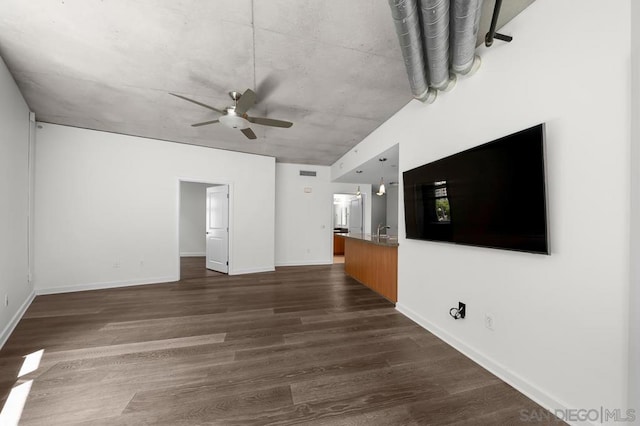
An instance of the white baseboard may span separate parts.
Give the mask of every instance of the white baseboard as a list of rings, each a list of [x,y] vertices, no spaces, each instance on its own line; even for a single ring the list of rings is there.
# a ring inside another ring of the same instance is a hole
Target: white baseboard
[[[572,408],[563,402],[537,387],[521,376],[511,371],[503,365],[469,346],[457,338],[429,321],[411,309],[398,302],[395,309],[409,318],[431,333],[435,335],[446,343],[484,368],[520,392],[552,413],[556,410],[566,410]],[[586,426],[594,426],[589,422],[568,422],[568,424]]]
[[[27,298],[21,305],[18,310],[5,327],[0,334],[0,349],[4,346],[13,331],[34,299],[36,295],[35,291],[32,291]]]
[[[164,277],[158,277],[129,280],[108,282],[104,282],[84,284],[60,287],[42,288],[36,288],[36,294],[39,295],[54,294],[103,289],[107,289],[132,286],[140,285],[164,283],[178,281],[178,278],[174,276],[168,276]]]
[[[182,252],[184,253],[180,253],[180,257],[205,257],[207,253],[203,252]]]
[[[263,268],[259,268],[237,269],[232,270],[234,271],[229,271],[228,275],[238,275],[249,274],[267,272],[271,272],[275,271],[275,267],[264,267]]]
[[[325,259],[321,260],[308,260],[298,261],[280,262],[276,262],[276,267],[285,266],[307,266],[322,265],[326,265],[333,264],[333,259]]]

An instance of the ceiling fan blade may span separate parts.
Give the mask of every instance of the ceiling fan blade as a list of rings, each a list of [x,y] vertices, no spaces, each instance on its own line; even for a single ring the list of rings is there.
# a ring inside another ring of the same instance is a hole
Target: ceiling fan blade
[[[222,114],[225,112],[221,110],[211,106],[194,100],[177,94],[172,93],[168,93],[171,95],[182,99],[200,106],[204,107]]]
[[[270,73],[257,85],[255,92],[261,94],[260,98],[256,102],[257,104],[264,103],[278,87],[280,83],[274,73]]]
[[[240,97],[237,103],[235,110],[237,114],[241,115],[247,112],[255,103],[256,99],[256,95],[251,89],[247,89]]]
[[[190,126],[194,127],[198,127],[211,124],[218,123],[219,123],[219,120],[216,119],[216,120],[207,121],[193,124]]]
[[[245,128],[247,129],[242,129],[241,132],[249,139],[257,139],[257,137],[253,131],[252,132],[251,128]]]
[[[289,128],[294,124],[291,122],[285,121],[267,118],[257,117],[247,117],[247,120],[252,123],[268,126],[285,128]]]

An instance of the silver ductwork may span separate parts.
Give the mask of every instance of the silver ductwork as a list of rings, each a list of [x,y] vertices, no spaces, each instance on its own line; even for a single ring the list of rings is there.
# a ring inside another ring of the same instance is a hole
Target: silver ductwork
[[[479,66],[479,57],[475,57],[475,45],[483,0],[388,0],[414,98],[429,103],[434,101],[438,90],[449,90],[455,82],[455,73],[466,74]]]
[[[421,13],[423,25],[427,68],[429,73],[430,82],[430,86],[439,90],[444,90],[448,85],[450,80],[449,73],[449,0],[421,0]]]
[[[474,62],[476,42],[483,0],[452,0],[453,5],[452,24],[452,68],[455,73],[467,74],[472,68]]]
[[[411,88],[414,98],[423,101],[428,101],[434,96],[433,91],[430,92],[425,65],[425,61],[422,43],[420,20],[417,0],[388,0],[391,9],[396,31],[400,44]]]

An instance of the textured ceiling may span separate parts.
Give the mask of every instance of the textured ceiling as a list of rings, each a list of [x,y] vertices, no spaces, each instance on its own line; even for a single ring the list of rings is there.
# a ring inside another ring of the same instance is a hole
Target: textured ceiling
[[[232,0],[218,1],[176,0],[171,2],[110,0],[0,0],[0,52],[39,121],[259,154],[277,157],[277,161],[330,165],[411,100],[410,90],[387,2],[382,0]],[[259,101],[249,114],[295,122],[290,130],[251,125],[259,139],[249,141],[241,133],[218,124],[194,128],[189,124],[218,118],[217,113],[168,95],[169,91],[221,108],[233,104],[226,92],[255,89]],[[500,21],[507,21],[533,0],[511,0]],[[491,13],[483,13],[483,25],[487,28]],[[485,10],[494,2],[486,1]]]

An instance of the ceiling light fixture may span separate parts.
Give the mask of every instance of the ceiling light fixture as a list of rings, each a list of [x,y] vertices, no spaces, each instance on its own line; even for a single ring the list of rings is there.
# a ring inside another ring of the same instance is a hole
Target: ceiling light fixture
[[[385,187],[382,176],[380,182],[379,190],[377,193],[378,196],[381,196],[385,194],[386,192]]]
[[[378,192],[376,193],[379,197],[380,196],[384,195],[386,193],[385,184],[384,186],[383,176],[381,176],[379,188]],[[384,162],[388,159],[383,157],[378,159],[381,163],[381,174],[383,174]]]

